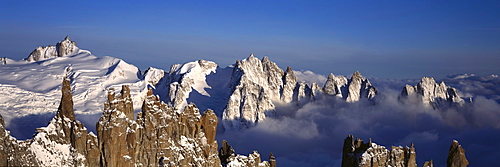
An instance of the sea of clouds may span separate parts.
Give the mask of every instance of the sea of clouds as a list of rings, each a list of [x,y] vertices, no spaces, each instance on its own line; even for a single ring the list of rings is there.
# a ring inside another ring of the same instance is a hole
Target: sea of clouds
[[[378,94],[374,104],[365,99],[355,103],[348,103],[343,100],[330,96],[318,96],[316,100],[299,107],[294,104],[276,104],[277,117],[269,118],[252,128],[240,131],[229,131],[220,133],[217,138],[227,140],[239,154],[247,154],[257,149],[265,160],[271,151],[275,156],[279,166],[340,166],[344,140],[349,133],[366,141],[370,139],[374,142],[385,147],[415,144],[417,155],[417,163],[420,167],[424,161],[432,159],[436,167],[445,166],[448,152],[452,140],[458,140],[465,150],[471,166],[490,166],[497,163],[500,152],[500,108],[499,100],[500,90],[500,78],[496,75],[479,77],[475,76],[459,77],[455,75],[437,82],[444,81],[449,86],[455,87],[460,91],[460,95],[468,100],[472,98],[473,103],[468,103],[462,107],[452,107],[441,110],[436,110],[418,103],[403,103],[397,98],[405,84],[416,85],[420,79],[412,80],[369,78],[371,82],[378,90]],[[325,82],[326,77],[307,71],[294,71],[299,80],[309,82],[313,81],[321,84]]]

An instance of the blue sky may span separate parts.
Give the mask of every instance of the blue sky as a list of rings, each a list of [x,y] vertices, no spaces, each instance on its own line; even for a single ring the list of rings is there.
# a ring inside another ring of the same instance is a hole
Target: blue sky
[[[37,46],[54,44],[68,35],[82,48],[92,51],[96,56],[109,56],[121,58],[137,66],[143,70],[150,66],[168,70],[171,64],[182,63],[199,59],[213,60],[221,66],[226,66],[253,53],[258,57],[268,56],[282,68],[289,66],[296,70],[310,70],[323,75],[330,73],[348,75],[357,69],[366,76],[389,78],[419,78],[425,76],[441,78],[448,74],[469,73],[480,75],[500,74],[500,1],[286,1],[260,1],[127,1],[123,2],[105,1],[0,1],[0,57],[7,57],[17,60],[24,58]]]

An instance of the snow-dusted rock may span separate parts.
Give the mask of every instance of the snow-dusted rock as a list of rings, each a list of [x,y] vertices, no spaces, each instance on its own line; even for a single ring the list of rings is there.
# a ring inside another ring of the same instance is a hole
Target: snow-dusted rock
[[[357,70],[352,76],[350,80],[343,76],[336,76],[332,74],[329,75],[327,80],[323,88],[323,92],[328,95],[333,95],[344,99],[348,102],[355,102],[360,100],[361,98],[372,99],[376,96],[377,91],[374,86],[370,83],[368,79],[363,77]]]
[[[209,89],[212,87],[207,84],[206,80],[206,76],[216,72],[218,65],[211,61],[201,60],[197,60],[199,61],[190,62],[183,64],[176,64],[172,65],[169,72],[159,82],[156,87],[158,93],[162,95],[159,96],[167,96],[163,98],[168,104],[174,107],[176,111],[182,111],[183,108],[188,105],[187,99],[189,98],[190,93],[194,90],[200,94],[206,96],[210,96],[205,89]]]
[[[77,53],[79,49],[76,45],[76,42],[69,40],[71,39],[67,36],[64,40],[57,43],[56,46],[50,46],[52,45],[46,46],[42,46],[38,47],[33,51],[31,53],[26,59],[29,62],[39,61],[48,59],[53,58],[66,56],[71,55]]]
[[[414,86],[406,85],[403,89],[399,97],[399,99],[403,101],[408,100],[413,103],[413,100],[417,100],[427,106],[431,106],[436,109],[453,106],[454,105],[462,106],[465,102],[460,97],[457,90],[455,88],[447,86],[444,82],[437,84],[433,78],[429,77],[423,77],[419,83]]]
[[[275,106],[272,101],[280,101],[281,97],[280,90],[283,89],[283,84],[282,80],[284,73],[276,64],[272,62],[265,56],[261,61],[252,54],[247,58],[241,61],[237,61],[232,73],[229,85],[231,89],[232,93],[222,114],[222,120],[225,130],[247,128],[253,126],[260,121],[264,120],[268,116],[275,114],[274,110]],[[289,78],[293,78],[291,75]]]
[[[371,138],[368,143],[364,143],[363,140],[354,137],[353,135],[349,135],[344,141],[343,151],[342,158],[342,167],[370,167],[381,166],[404,167],[417,167],[416,160],[416,154],[414,146],[408,147],[395,147],[393,146],[391,150],[386,149],[385,147],[371,142]]]
[[[226,140],[223,140],[222,145],[222,146],[219,151],[219,156],[221,160],[221,163],[227,167],[276,167],[276,161],[273,154],[271,152],[270,157],[270,162],[268,161],[262,161],[260,155],[257,151],[255,151],[247,156],[235,154],[235,152],[231,146],[230,146]]]
[[[18,141],[6,133],[0,133],[1,140],[3,140],[2,145],[2,150],[0,154],[1,159],[2,151],[7,153],[8,158],[0,160],[0,165],[4,164],[11,166],[95,166],[99,165],[98,158],[97,138],[93,133],[89,133],[82,123],[75,119],[73,108],[72,94],[68,78],[64,78],[63,81],[61,103],[56,115],[49,123],[46,127],[38,128],[36,133],[33,138],[23,141]],[[0,128],[0,131],[5,132],[5,130]]]
[[[447,167],[466,167],[469,163],[465,155],[465,151],[462,147],[457,140],[453,140],[449,150],[449,152],[447,160]]]
[[[286,103],[290,103],[293,99],[294,88],[296,87],[297,79],[293,72],[292,68],[288,66],[286,71],[283,77],[283,87],[281,90],[281,100]]]

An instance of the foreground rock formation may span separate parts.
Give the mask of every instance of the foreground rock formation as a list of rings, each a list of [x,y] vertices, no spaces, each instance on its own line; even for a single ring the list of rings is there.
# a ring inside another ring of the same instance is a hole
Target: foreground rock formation
[[[108,90],[108,100],[104,105],[104,112],[96,126],[97,136],[90,132],[76,119],[74,114],[71,90],[69,79],[65,78],[63,82],[61,103],[56,115],[49,123],[47,127],[39,128],[33,138],[25,141],[19,141],[10,135],[6,128],[0,115],[0,166],[118,166],[221,166],[221,158],[219,157],[217,141],[215,140],[218,118],[211,110],[204,111],[202,115],[194,104],[187,105],[183,111],[178,111],[162,102],[153,94],[150,88],[142,108],[142,112],[138,113],[135,121],[133,106],[128,86],[123,85],[119,94],[112,89]],[[230,166],[271,166],[276,164],[273,156],[271,162],[261,161],[260,156],[256,151],[248,156],[236,155],[233,150],[228,158],[223,161]]]
[[[459,143],[455,140],[453,140],[452,144],[450,147],[450,148],[447,160],[447,167],[466,167],[469,163],[465,156],[465,151]]]
[[[423,77],[417,85],[413,86],[407,85],[403,89],[399,97],[400,100],[405,100],[411,103],[418,102],[422,103],[425,105],[430,106],[436,109],[444,108],[452,106],[461,106],[465,103],[463,99],[460,98],[456,89],[452,87],[446,86],[445,82],[436,83],[434,79],[430,77]]]
[[[414,146],[408,147],[395,147],[393,146],[391,150],[386,149],[385,147],[371,142],[371,138],[368,143],[364,143],[362,139],[356,138],[350,134],[344,141],[343,151],[342,158],[342,167],[373,167],[382,166],[405,167],[416,167],[416,154]]]
[[[93,133],[89,133],[82,123],[75,119],[73,109],[71,89],[69,81],[66,77],[63,81],[61,103],[56,115],[49,123],[46,127],[38,128],[36,133],[32,139],[20,141],[9,135],[9,132],[4,129],[0,129],[0,136],[2,136],[2,151],[5,152],[8,158],[4,158],[0,159],[0,166],[99,166],[98,156],[99,150],[97,143],[97,138]],[[0,158],[3,157],[0,152]]]
[[[389,167],[387,166],[396,167],[417,167],[416,160],[416,152],[413,144],[409,147],[405,146],[405,147],[400,146],[398,147],[392,146],[391,150],[386,149],[384,146],[378,145],[370,141],[364,144],[363,140],[356,138],[352,135],[349,135],[344,141],[342,157],[342,167]],[[448,156],[447,163],[447,167],[465,167],[469,164],[465,156],[465,151],[458,143],[455,139],[452,143]],[[434,167],[432,160],[423,163],[423,167]]]

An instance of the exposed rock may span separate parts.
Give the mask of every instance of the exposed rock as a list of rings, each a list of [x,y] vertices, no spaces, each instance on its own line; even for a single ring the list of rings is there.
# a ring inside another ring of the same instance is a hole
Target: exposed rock
[[[222,145],[219,151],[219,157],[221,161],[222,164],[227,164],[231,156],[234,156],[235,152],[233,148],[230,146],[226,140],[223,140],[222,143]]]
[[[276,64],[271,62],[266,57],[262,61],[256,58],[252,54],[246,59],[241,61],[237,61],[232,73],[231,80],[229,84],[232,91],[232,93],[226,106],[222,114],[222,119],[223,125],[226,130],[246,128],[253,126],[267,117],[265,116],[275,115],[274,109],[275,107],[271,100],[280,100],[280,91],[283,85],[276,84],[274,81],[281,80],[284,74],[282,70],[278,68]]]
[[[217,126],[218,121],[217,117],[213,111],[214,110],[206,110],[203,114],[201,118],[201,127],[204,132],[206,137],[208,141],[215,141]]]
[[[135,162],[136,134],[135,129],[137,125],[136,124],[133,117],[134,112],[129,89],[127,85],[123,85],[120,94],[116,95],[114,89],[108,89],[108,100],[104,105],[104,110],[103,114],[96,125],[96,129],[98,133],[98,140],[100,151],[100,155],[101,165],[106,166],[133,166]]]
[[[450,147],[447,160],[447,167],[466,167],[469,163],[465,155],[465,151],[462,147],[458,142],[457,140],[453,140],[452,144]]]
[[[300,82],[302,83],[297,83],[297,84],[294,90],[294,94],[293,99],[299,106],[303,105],[308,102],[314,97],[312,89],[304,82]]]
[[[189,98],[190,93],[194,90],[203,95],[210,95],[204,90],[207,88],[211,88],[206,82],[206,76],[216,72],[218,65],[211,61],[202,60],[198,60],[198,61],[182,64],[175,64],[170,67],[170,71],[157,82],[156,91],[160,92],[166,95],[161,95],[165,101],[166,101],[168,105],[173,106],[176,111],[182,111],[184,107],[188,105],[187,98]],[[151,78],[152,82],[156,81],[160,76],[159,72],[155,72],[157,77],[153,79]]]
[[[23,141],[19,141],[11,136],[4,128],[3,119],[1,120],[2,126],[0,129],[0,139],[2,142],[0,154],[0,166],[88,166],[97,166],[100,164],[94,160],[98,158],[97,152],[98,152],[96,136],[91,133],[89,133],[82,123],[75,119],[73,107],[72,95],[68,78],[64,78],[62,86],[62,95],[60,107],[55,116],[46,127],[38,128],[36,133],[33,138]],[[8,158],[3,160],[2,156],[6,154]]]
[[[422,167],[435,167],[433,166],[433,162],[434,161],[430,160],[425,162],[424,163]]]
[[[71,90],[70,81],[66,76],[63,80],[62,85],[61,91],[62,93],[61,102],[58,109],[57,113],[59,117],[64,117],[68,118],[72,121],[76,120],[75,119],[75,116],[73,107],[73,103]]]
[[[228,144],[226,140],[223,140],[222,145],[219,152],[219,158],[221,159],[221,163],[227,167],[271,167],[271,165],[277,166],[276,165],[276,161],[272,153],[270,155],[270,161],[262,161],[260,155],[257,151],[255,151],[247,156],[234,154],[235,153],[232,147]]]
[[[205,111],[204,116],[200,116],[199,111],[195,105],[191,104],[185,107],[182,113],[175,112],[173,108],[160,101],[158,96],[153,96],[151,88],[143,105],[142,112],[138,113],[137,119],[138,129],[137,128],[138,140],[137,161],[136,165],[141,166],[157,166],[161,164],[179,166],[220,166],[220,161],[217,155],[217,142],[213,139],[207,138],[205,134],[211,134],[205,132],[211,130],[215,133],[215,129],[211,129],[214,123],[217,124],[217,119],[210,110]],[[213,134],[210,138],[215,138],[215,134]]]
[[[287,67],[287,69],[283,77],[283,87],[281,91],[281,100],[286,103],[288,103],[292,101],[293,100],[293,96],[294,88],[296,87],[297,79],[292,70],[291,67]]]
[[[274,153],[270,153],[269,159],[270,167],[276,167],[276,160],[273,154]]]
[[[343,76],[336,76],[332,74],[329,75],[327,80],[323,88],[323,92],[328,95],[333,95],[344,99],[348,102],[354,102],[359,101],[362,97],[371,100],[376,96],[377,91],[374,86],[370,83],[368,79],[363,77],[357,70],[349,80]]]
[[[67,35],[64,40],[57,43],[56,46],[50,46],[52,45],[46,46],[42,46],[38,47],[33,51],[30,54],[26,59],[28,62],[39,61],[57,57],[61,57],[70,55],[78,51],[79,50],[77,46],[76,47],[76,42],[70,40],[70,39]]]
[[[331,73],[330,73],[324,86],[323,90],[325,94],[331,95],[335,95],[341,97],[346,97],[348,93],[347,92],[346,86],[348,83],[348,81],[346,77],[342,76],[336,76]]]
[[[76,47],[76,42],[70,40],[70,39],[67,35],[64,40],[56,44],[57,51],[58,53],[58,57],[68,56],[69,55],[73,53],[77,50],[78,50],[77,45]]]
[[[144,76],[144,81],[152,86],[156,86],[165,75],[166,72],[163,70],[151,67],[150,67],[145,71]]]
[[[406,167],[416,167],[416,154],[413,146],[411,147],[393,147],[390,151],[384,147],[371,142],[371,138],[368,143],[363,143],[363,140],[358,138],[354,139],[354,136],[350,135],[344,140],[343,152],[342,157],[342,167],[370,167],[383,166]]]
[[[431,106],[435,109],[456,105],[460,106],[464,104],[464,100],[460,98],[456,89],[448,86],[446,86],[444,82],[437,84],[433,78],[429,77],[423,77],[419,83],[414,86],[406,85],[403,89],[399,97],[401,101],[410,99],[410,102],[413,102],[413,100],[417,100],[417,102],[420,102],[426,105]]]
[[[9,137],[8,133],[6,130],[6,129],[3,117],[0,114],[0,166],[7,166],[8,164],[8,157],[7,144],[6,144]]]

